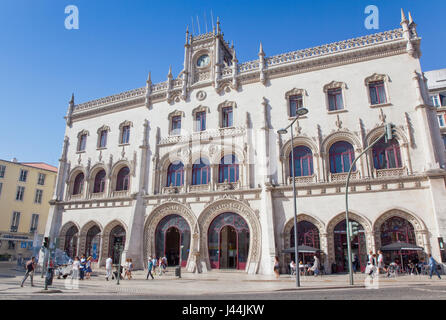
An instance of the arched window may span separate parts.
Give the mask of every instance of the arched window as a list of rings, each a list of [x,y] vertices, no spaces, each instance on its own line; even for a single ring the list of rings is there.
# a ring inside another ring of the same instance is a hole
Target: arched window
[[[130,170],[129,169],[128,167],[124,167],[118,172],[117,176],[116,187],[116,191],[124,191],[129,189]]]
[[[73,193],[71,194],[76,195],[81,194],[83,190],[84,179],[84,175],[83,173],[79,173],[76,177],[74,181],[73,189]]]
[[[210,168],[209,163],[207,159],[200,158],[200,159],[195,162],[192,169],[192,185],[195,185],[208,184],[210,177]]]
[[[380,230],[381,232],[381,245],[384,246],[393,243],[397,242],[401,242],[408,243],[416,245],[416,241],[414,228],[412,224],[404,218],[393,216],[385,221],[381,226]]]
[[[184,181],[184,166],[182,162],[178,161],[177,161],[169,165],[167,176],[167,186],[182,186]]]
[[[239,179],[239,167],[238,160],[236,156],[232,154],[233,155],[227,155],[222,158],[219,167],[219,183],[222,183],[226,181],[231,182],[237,182]]]
[[[383,137],[373,148],[373,157],[374,165],[375,169],[382,169],[401,168],[402,166],[401,156],[400,149],[398,142],[395,138],[390,141],[386,144]]]
[[[344,141],[334,143],[329,149],[330,167],[330,173],[338,173],[349,172],[351,165],[355,158],[353,146],[349,143]],[[355,168],[352,170],[356,170]]]
[[[96,174],[95,178],[94,183],[93,193],[100,193],[104,192],[105,186],[106,174],[105,170],[101,170]]]
[[[298,177],[305,176],[311,176],[313,173],[313,160],[312,151],[308,147],[304,146],[298,146],[293,149],[294,155],[294,175],[292,169],[292,162],[293,156],[290,151],[289,160],[290,172],[290,176]]]

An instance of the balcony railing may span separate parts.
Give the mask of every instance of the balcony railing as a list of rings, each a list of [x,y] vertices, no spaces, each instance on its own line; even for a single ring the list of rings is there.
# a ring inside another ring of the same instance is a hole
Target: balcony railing
[[[211,190],[211,185],[209,184],[203,184],[201,185],[192,185],[189,187],[189,191],[192,192],[209,191]]]
[[[183,193],[184,191],[184,186],[170,186],[168,187],[163,187],[162,189],[162,193],[164,194],[168,194]]]
[[[348,172],[344,172],[346,173],[330,173],[330,181],[334,182],[345,181],[346,181],[348,176]],[[360,175],[358,171],[351,173],[351,180],[355,180],[360,178]]]
[[[378,178],[397,177],[407,175],[407,169],[404,167],[400,168],[382,169],[376,170],[376,177]]]
[[[83,194],[77,194],[73,195],[73,194],[69,196],[69,200],[81,200],[83,198]]]
[[[91,193],[89,196],[90,199],[99,199],[104,198],[105,193],[103,192],[99,192],[101,193]]]
[[[314,174],[310,176],[304,176],[294,177],[296,183],[297,184],[302,184],[315,183],[316,181],[316,177]],[[293,178],[293,177],[289,177],[288,180],[289,184],[292,184]]]
[[[116,198],[125,197],[129,195],[129,190],[124,190],[120,191],[113,191],[112,193],[112,197]]]
[[[222,183],[217,183],[216,187],[217,191],[221,191],[239,189],[241,187],[240,180],[236,182],[230,182],[226,181]]]

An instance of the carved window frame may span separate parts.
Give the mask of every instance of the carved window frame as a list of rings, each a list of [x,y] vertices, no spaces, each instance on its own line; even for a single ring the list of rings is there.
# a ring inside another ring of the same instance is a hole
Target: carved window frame
[[[89,131],[84,129],[85,130],[80,131],[77,135],[78,142],[77,143],[76,152],[79,153],[83,153],[86,151],[87,139],[88,135],[89,137]],[[84,149],[81,150],[80,148],[81,146],[81,141],[83,136],[85,136],[85,145]]]
[[[168,129],[169,135],[175,135],[173,136],[181,135],[181,132],[183,128],[182,124],[181,122],[181,127],[179,131],[174,132],[172,128],[172,122],[174,117],[178,117],[185,118],[185,113],[184,111],[176,110],[168,114],[168,123],[169,121]]]
[[[285,97],[287,108],[287,114],[290,120],[296,118],[292,116],[291,117],[290,108],[291,108],[290,101],[290,97],[294,96],[298,96],[301,95],[302,97],[302,101],[303,107],[304,107],[308,108],[307,103],[308,103],[307,96],[307,92],[305,89],[297,88],[293,88],[285,93]],[[301,116],[298,118],[303,119],[301,118],[306,118],[306,116]]]
[[[98,137],[97,138],[97,150],[100,150],[107,149],[108,137],[109,139],[108,132],[110,132],[111,131],[109,126],[103,125],[102,127],[98,128],[97,133]],[[104,131],[107,133],[106,142],[104,147],[101,147],[101,135]]]
[[[219,115],[219,124],[220,128],[233,128],[234,126],[235,114],[235,110],[237,107],[237,106],[236,102],[232,101],[225,101],[221,103],[220,103],[217,108]],[[223,121],[223,110],[226,108],[232,108],[232,114],[233,119],[232,124],[231,126],[224,126]]]
[[[130,143],[130,128],[133,127],[133,122],[127,120],[123,122],[119,125],[119,140],[118,142],[119,146],[125,145],[129,145]],[[128,142],[124,143],[123,140],[123,136],[124,130],[123,132],[124,127],[128,127],[127,126],[129,127],[129,137]]]
[[[374,74],[366,78],[365,77],[364,83],[366,88],[366,92],[368,99],[369,106],[372,108],[377,108],[385,106],[390,106],[391,104],[391,100],[389,88],[390,78],[388,75],[384,74],[380,74],[374,73]],[[369,85],[374,82],[378,82],[379,81],[383,81],[386,99],[385,103],[376,104],[372,104]]]
[[[202,132],[207,131],[208,125],[207,118],[207,114],[211,112],[210,111],[209,107],[201,105],[200,105],[192,110],[193,122],[193,132]],[[201,131],[197,130],[196,121],[196,114],[200,112],[205,112],[206,118],[206,129]]]
[[[347,89],[347,86],[345,82],[333,81],[324,86],[323,89],[324,94],[325,92],[325,102],[327,111],[329,114],[347,112],[346,94],[345,93]],[[329,97],[328,92],[329,94],[329,90],[335,90],[337,89],[341,89],[341,93],[343,102],[343,108],[341,109],[334,110],[330,110]]]

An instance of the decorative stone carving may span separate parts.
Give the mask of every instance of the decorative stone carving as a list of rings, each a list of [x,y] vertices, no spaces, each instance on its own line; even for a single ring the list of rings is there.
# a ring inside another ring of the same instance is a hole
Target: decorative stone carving
[[[207,95],[205,91],[201,90],[197,92],[196,96],[197,100],[202,101],[206,99]]]

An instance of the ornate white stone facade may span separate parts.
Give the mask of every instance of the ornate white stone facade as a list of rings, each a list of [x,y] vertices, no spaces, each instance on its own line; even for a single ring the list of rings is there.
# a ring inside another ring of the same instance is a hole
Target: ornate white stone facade
[[[230,212],[241,216],[249,227],[249,252],[244,270],[249,273],[272,274],[274,256],[279,256],[284,265],[291,258],[281,251],[290,246],[290,232],[293,226],[293,207],[289,155],[294,146],[306,146],[312,151],[314,171],[310,176],[296,177],[297,184],[299,220],[313,223],[317,229],[327,271],[335,260],[334,228],[345,216],[344,196],[346,173],[330,173],[330,146],[339,141],[346,141],[353,146],[356,156],[384,131],[385,123],[394,122],[401,153],[401,167],[375,170],[371,152],[359,160],[350,187],[351,218],[363,225],[367,251],[380,249],[380,227],[388,217],[402,217],[413,225],[417,243],[439,260],[440,254],[437,237],[446,237],[446,221],[445,156],[434,111],[430,103],[420,64],[420,43],[415,24],[403,16],[399,29],[266,58],[262,45],[257,60],[239,64],[233,47],[224,41],[219,24],[216,31],[197,36],[186,35],[184,69],[175,80],[170,70],[166,82],[153,85],[149,74],[145,87],[77,105],[71,100],[66,118],[67,125],[56,190],[49,217],[46,234],[63,237],[72,225],[79,229],[78,254],[84,254],[87,228],[97,224],[100,230],[100,262],[102,266],[109,249],[110,233],[113,227],[120,224],[126,232],[124,258],[132,258],[138,268],[144,267],[147,256],[155,254],[155,233],[159,222],[168,215],[179,215],[187,222],[191,235],[186,270],[202,272],[211,270],[208,245],[209,227],[213,219],[223,213]],[[302,95],[304,106],[310,111],[297,122],[293,147],[288,135],[279,137],[276,130],[288,126],[290,119],[290,99],[294,95]],[[238,158],[239,178],[237,182],[220,181],[219,165],[223,156],[233,154]],[[199,158],[207,158],[210,167],[208,184],[192,185],[192,166]],[[167,173],[170,163],[182,162],[184,166],[184,184],[177,186],[168,184]],[[368,84],[382,80],[386,97],[385,103],[372,104]],[[344,109],[328,110],[328,90],[342,89]],[[117,176],[123,167],[129,167],[129,190],[117,190]],[[106,177],[103,192],[93,192],[95,175],[105,169]],[[85,175],[85,184],[81,193],[73,195],[73,182],[80,171]],[[206,115],[206,131],[196,131],[195,115],[202,112]],[[228,127],[222,127],[224,107],[232,107],[233,123]],[[95,133],[108,131],[106,148],[100,148]],[[84,151],[77,151],[78,136],[87,131],[87,143]],[[130,128],[129,143],[121,144],[122,132],[126,126]],[[181,131],[172,130],[173,117],[181,118]],[[207,54],[211,62],[199,66],[196,60]]]

